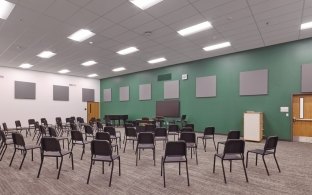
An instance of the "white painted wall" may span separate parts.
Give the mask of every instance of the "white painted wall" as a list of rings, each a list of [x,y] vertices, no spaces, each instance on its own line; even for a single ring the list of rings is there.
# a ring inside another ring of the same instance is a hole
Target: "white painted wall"
[[[47,118],[48,123],[55,124],[55,117],[61,117],[64,122],[66,117],[74,116],[79,117],[77,116],[83,117],[86,121],[87,115],[87,111],[84,109],[87,107],[87,103],[82,101],[82,88],[90,88],[95,90],[95,101],[99,103],[100,97],[100,80],[96,79],[90,79],[86,78],[62,75],[38,72],[34,71],[14,69],[10,68],[0,67],[0,123],[6,122],[9,128],[11,127],[15,127],[15,120],[20,120],[23,126],[28,126],[28,119],[34,118],[40,122],[40,118]],[[17,81],[31,82],[36,83],[36,100],[19,99],[15,99],[14,94],[14,82]],[[53,101],[53,85],[56,85],[69,86],[69,96],[69,101]],[[75,84],[75,86],[70,86],[68,84]]]

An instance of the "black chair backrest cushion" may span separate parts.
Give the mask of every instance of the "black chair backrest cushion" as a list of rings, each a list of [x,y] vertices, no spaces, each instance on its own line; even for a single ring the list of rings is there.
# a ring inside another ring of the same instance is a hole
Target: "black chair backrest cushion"
[[[84,125],[85,133],[89,134],[93,134],[93,128],[92,127],[88,125]]]
[[[4,132],[5,131],[8,131],[7,124],[6,123],[2,123],[3,127]]]
[[[224,153],[222,154],[244,154],[245,142],[244,140],[234,139],[229,139],[231,140],[227,140],[225,143],[224,149]]]
[[[21,127],[21,122],[18,120],[16,121],[15,122],[16,127]]]
[[[23,136],[19,133],[12,133],[12,137],[14,145],[23,146],[25,146],[25,142]]]
[[[166,128],[159,127],[155,129],[155,137],[167,137],[167,132]]]
[[[39,128],[39,130],[42,135],[46,135],[46,130],[44,126],[42,125],[40,125]]]
[[[71,133],[71,139],[75,141],[83,141],[83,137],[81,132],[76,130],[72,130]]]
[[[194,132],[194,129],[190,127],[183,127],[181,130],[181,132]]]
[[[97,122],[97,128],[102,129],[103,129],[103,126],[101,122]]]
[[[52,127],[48,127],[48,130],[51,137],[57,137],[57,134],[54,128]]]
[[[232,139],[240,139],[240,131],[232,130],[231,129],[228,133],[227,138],[227,140]]]
[[[181,141],[170,141],[166,143],[165,156],[186,156],[186,145],[185,141],[179,140]]]
[[[215,127],[206,127],[204,131],[204,135],[214,135],[215,133]]]
[[[28,122],[29,125],[35,125],[35,121],[36,123],[35,119],[29,119]]]
[[[94,139],[101,140],[106,140],[110,142],[111,142],[110,139],[110,134],[106,132],[97,132],[96,134],[96,138]]]
[[[92,140],[91,145],[91,151],[92,155],[99,155],[106,156],[110,156],[112,155],[112,151],[110,142],[106,140]]]
[[[265,147],[264,145],[264,150],[271,150],[276,149],[276,148],[278,141],[278,137],[276,136],[269,136],[266,140]]]
[[[41,140],[41,146],[42,150],[46,151],[50,151],[54,152],[57,151],[61,151],[60,143],[59,142],[56,138],[52,137],[43,137]]]
[[[186,119],[186,115],[182,115],[181,118],[182,121]]]
[[[152,133],[142,132],[144,133],[139,133],[138,138],[138,143],[141,144],[154,144],[154,135]]]
[[[132,137],[136,137],[137,135],[136,129],[133,127],[129,127],[125,129],[125,132],[126,136]]]
[[[179,126],[174,124],[170,124],[172,125],[169,125],[168,130],[168,132],[178,132],[179,130]]]
[[[196,134],[193,132],[182,132],[180,136],[180,140],[182,140],[186,142],[187,143],[196,143]]]
[[[186,124],[185,127],[191,127],[194,131],[194,124]]]
[[[116,136],[116,132],[114,127],[112,126],[108,126],[104,127],[104,132],[108,132],[110,135],[115,136]]]
[[[74,123],[70,123],[70,129],[73,131],[79,130],[77,128],[77,125]]]
[[[6,142],[6,138],[5,134],[3,130],[0,130],[0,137],[2,141],[2,142]]]
[[[146,124],[145,127],[145,131],[150,132],[154,132],[156,127],[156,125],[152,124]]]

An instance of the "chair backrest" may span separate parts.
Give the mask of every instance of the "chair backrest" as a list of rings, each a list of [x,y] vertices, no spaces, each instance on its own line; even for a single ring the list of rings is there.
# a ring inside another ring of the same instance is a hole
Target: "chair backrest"
[[[182,115],[181,117],[181,121],[184,121],[186,119],[186,115]]]
[[[84,119],[81,117],[77,117],[77,121],[80,123],[84,123]]]
[[[48,130],[51,137],[57,137],[57,135],[56,130],[52,127],[48,127]]]
[[[40,124],[39,123],[37,120],[35,123],[35,128],[36,130],[39,129]]]
[[[194,132],[195,128],[194,130],[194,124],[186,124],[185,127],[189,127],[193,129]]]
[[[138,136],[138,144],[154,144],[154,135],[152,133],[144,132],[143,133],[139,133]]]
[[[155,137],[167,137],[167,132],[166,128],[159,127],[155,129]]]
[[[93,134],[93,128],[89,125],[84,125],[84,129],[86,134]]]
[[[49,151],[54,152],[58,151],[61,152],[61,147],[59,142],[56,138],[52,137],[43,137],[41,140],[41,147],[43,151]]]
[[[150,117],[142,117],[142,120],[147,120],[148,122],[149,118]]]
[[[112,126],[108,126],[104,127],[104,132],[108,132],[110,135],[115,136],[116,136],[116,131],[114,127]]]
[[[228,132],[227,139],[227,140],[232,139],[240,139],[240,131],[235,130],[231,130]]]
[[[97,123],[97,128],[99,129],[103,129],[103,127],[102,123],[97,121],[96,125]]]
[[[170,124],[168,127],[168,132],[178,132],[179,130],[179,126],[175,124]]]
[[[71,123],[72,119],[71,121],[71,118],[65,118],[65,122],[67,123]]]
[[[228,154],[244,154],[245,142],[244,140],[234,139],[230,139],[225,142],[224,151],[223,155]]]
[[[12,133],[12,137],[14,145],[16,146],[20,146],[25,147],[25,142],[23,137],[22,134],[18,133]]]
[[[95,139],[100,140],[106,140],[110,142],[111,144],[110,135],[108,132],[97,132],[96,135]]]
[[[34,126],[36,121],[34,120],[36,119],[29,119],[28,122],[29,126],[33,125]]]
[[[61,117],[56,117],[56,119],[55,119],[57,124],[62,123],[62,121]]]
[[[181,141],[170,141],[166,143],[165,156],[165,157],[168,156],[185,156],[186,158],[186,145],[185,141],[179,140]]]
[[[125,128],[130,127],[134,127],[133,123],[125,123],[124,127],[125,125]]]
[[[144,132],[145,132],[145,126],[136,126],[136,131],[137,133]]]
[[[8,128],[6,123],[2,123],[3,127],[4,132],[5,131],[8,131]]]
[[[75,130],[70,131],[71,133],[71,139],[74,141],[83,141],[83,137],[82,132]]]
[[[264,148],[264,150],[275,150],[277,146],[278,141],[278,137],[276,136],[270,136],[268,137],[267,137]]]
[[[70,128],[73,132],[74,131],[78,130],[77,125],[74,123],[70,123]]]
[[[204,131],[204,135],[214,135],[215,133],[215,127],[206,127]]]
[[[181,130],[181,132],[194,132],[194,129],[190,127],[183,127]]]
[[[46,135],[47,134],[46,131],[45,127],[42,125],[39,126],[39,130],[41,134],[42,135]]]
[[[129,137],[137,137],[137,132],[135,128],[133,127],[127,127],[129,128],[125,128],[125,135]]]
[[[76,119],[77,118],[73,116],[71,117],[70,118],[70,123],[75,123]]]
[[[41,118],[40,122],[41,120],[41,124],[44,124],[46,127],[48,124],[46,118]]]
[[[2,142],[6,142],[6,136],[3,130],[0,130],[0,137],[2,141]]]
[[[92,140],[91,143],[91,154],[93,155],[108,156],[112,156],[112,150],[110,142],[106,140]]]
[[[196,143],[196,134],[193,132],[182,132],[180,136],[180,140],[182,140],[186,142],[187,143]]]
[[[16,128],[21,127],[21,122],[18,120],[15,121]]]
[[[145,127],[145,131],[148,132],[154,132],[156,127],[156,125],[152,124],[146,124]]]

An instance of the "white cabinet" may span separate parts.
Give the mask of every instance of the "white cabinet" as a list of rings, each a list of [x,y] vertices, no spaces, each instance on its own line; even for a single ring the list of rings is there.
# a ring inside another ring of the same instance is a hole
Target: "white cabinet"
[[[261,112],[248,112],[244,113],[244,140],[255,141],[261,141],[263,136],[263,113]]]

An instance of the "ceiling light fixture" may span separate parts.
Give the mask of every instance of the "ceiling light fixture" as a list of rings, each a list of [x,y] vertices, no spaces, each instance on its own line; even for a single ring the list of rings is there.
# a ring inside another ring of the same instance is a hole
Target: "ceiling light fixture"
[[[210,22],[209,21],[205,21],[205,22],[200,23],[189,27],[181,30],[177,31],[181,36],[186,36],[196,33],[212,28],[212,26]]]
[[[81,65],[86,66],[91,66],[97,64],[97,62],[93,60],[89,60],[91,61],[87,61],[81,64]]]
[[[81,29],[79,30],[67,37],[68,38],[74,41],[81,42],[88,39],[96,34],[92,32],[89,30],[85,29]]]
[[[139,51],[136,47],[128,47],[130,48],[123,49],[119,51],[115,52],[121,55],[125,55]]]
[[[6,20],[7,19],[14,8],[15,6],[16,5],[12,3],[4,0],[0,0],[0,18],[4,20]]]
[[[225,42],[221,43],[213,45],[208,46],[203,48],[203,50],[208,51],[210,51],[223,48],[231,46],[231,43],[229,42]]]
[[[136,6],[143,10],[147,9],[163,1],[164,0],[130,0],[130,2],[134,4]]]
[[[97,77],[98,75],[94,73],[95,74],[89,74],[88,77],[92,78],[93,77]]]
[[[153,64],[163,62],[167,60],[166,58],[163,57],[154,59],[148,61],[148,63]]]
[[[67,69],[63,69],[59,71],[58,72],[62,74],[67,74],[65,73],[71,72]]]
[[[19,67],[25,69],[27,69],[33,67],[33,65],[26,63],[21,64]]]
[[[124,67],[119,67],[112,70],[114,72],[118,72],[126,70]]]
[[[312,28],[312,22],[308,22],[306,23],[302,23],[301,26],[301,30],[304,30]]]
[[[38,57],[43,58],[50,58],[56,55],[57,54],[50,51],[43,51],[37,55]]]

